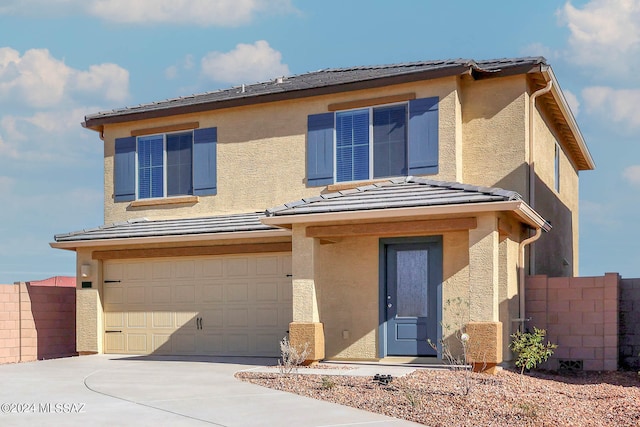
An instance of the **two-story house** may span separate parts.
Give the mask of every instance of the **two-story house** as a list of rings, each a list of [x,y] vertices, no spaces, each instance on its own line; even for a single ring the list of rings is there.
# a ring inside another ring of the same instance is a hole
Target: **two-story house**
[[[501,363],[511,334],[524,316],[523,274],[575,275],[578,268],[578,174],[595,166],[552,70],[543,57],[481,61],[467,60],[433,61],[324,70],[234,88],[87,115],[83,126],[96,131],[104,144],[104,224],[98,228],[57,235],[52,246],[77,252],[77,350],[82,353],[279,356],[279,341],[289,332],[293,345],[309,344],[311,360],[438,356],[426,341],[449,340],[456,328],[465,326],[485,363]]]

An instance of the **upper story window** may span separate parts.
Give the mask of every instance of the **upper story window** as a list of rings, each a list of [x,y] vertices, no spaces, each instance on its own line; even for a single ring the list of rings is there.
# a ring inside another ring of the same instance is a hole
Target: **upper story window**
[[[308,117],[307,154],[307,182],[309,186],[322,186],[340,182],[346,182],[398,176],[434,174],[438,173],[438,98],[425,98],[410,101],[406,103],[313,115]]]
[[[336,113],[336,182],[364,180],[375,178],[407,175],[407,104],[340,112]]]
[[[186,133],[138,137],[137,143],[138,147],[137,152],[138,163],[137,188],[138,199],[165,197],[193,194],[192,177],[192,160],[193,132]]]
[[[115,139],[114,173],[114,198],[115,202],[186,195],[211,195],[217,192],[216,150],[217,136],[217,128],[208,128],[185,132]]]

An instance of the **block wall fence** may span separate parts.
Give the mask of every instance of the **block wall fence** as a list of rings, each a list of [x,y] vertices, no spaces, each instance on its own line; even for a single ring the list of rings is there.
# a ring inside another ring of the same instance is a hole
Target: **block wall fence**
[[[75,278],[58,277],[38,282],[22,282],[11,285],[0,285],[0,363],[15,363],[76,355],[76,301]]]
[[[525,327],[531,330],[535,327],[547,330],[546,339],[558,345],[552,357],[541,368],[556,370],[562,368],[582,369],[588,371],[618,370],[619,338],[619,302],[620,276],[616,273],[608,273],[601,277],[549,277],[540,275],[527,277],[525,292],[526,310],[526,317],[530,318]]]

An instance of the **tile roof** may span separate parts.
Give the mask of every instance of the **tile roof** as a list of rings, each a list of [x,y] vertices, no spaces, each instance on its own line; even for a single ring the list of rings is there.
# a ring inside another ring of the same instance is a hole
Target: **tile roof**
[[[445,182],[413,177],[405,177],[377,183],[360,187],[299,200],[266,210],[267,217],[290,215],[322,213],[354,211],[382,209],[431,206],[521,200],[521,196],[517,192],[504,190],[499,188],[482,187],[452,182]]]
[[[103,119],[139,114],[205,104],[214,104],[223,101],[249,99],[265,95],[282,94],[290,92],[344,85],[346,84],[420,73],[424,73],[437,75],[454,75],[469,71],[480,73],[495,73],[510,69],[521,68],[528,71],[527,67],[547,65],[544,57],[522,57],[487,60],[457,59],[410,62],[395,64],[341,68],[332,68],[291,76],[278,77],[270,81],[238,86],[227,89],[198,94],[95,113],[85,116],[85,125],[90,126]]]
[[[157,237],[183,235],[191,235],[211,233],[220,233],[273,230],[278,228],[260,223],[260,219],[264,217],[264,213],[248,213],[246,214],[236,214],[199,218],[160,220],[152,220],[142,219],[132,220],[64,234],[54,235],[55,242],[68,242],[84,240],[93,240],[150,237]]]

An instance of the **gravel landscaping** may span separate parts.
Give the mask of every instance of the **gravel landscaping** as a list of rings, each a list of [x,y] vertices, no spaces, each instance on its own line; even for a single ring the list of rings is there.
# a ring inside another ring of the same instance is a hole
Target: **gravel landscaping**
[[[235,375],[239,378],[262,386],[371,411],[432,426],[640,426],[640,376],[635,372],[581,373],[573,374],[531,373],[522,377],[517,373],[505,369],[495,376],[457,371],[437,370],[418,370],[403,377],[395,378],[387,385],[376,384],[371,377],[298,374],[286,376],[268,373],[242,372]]]

